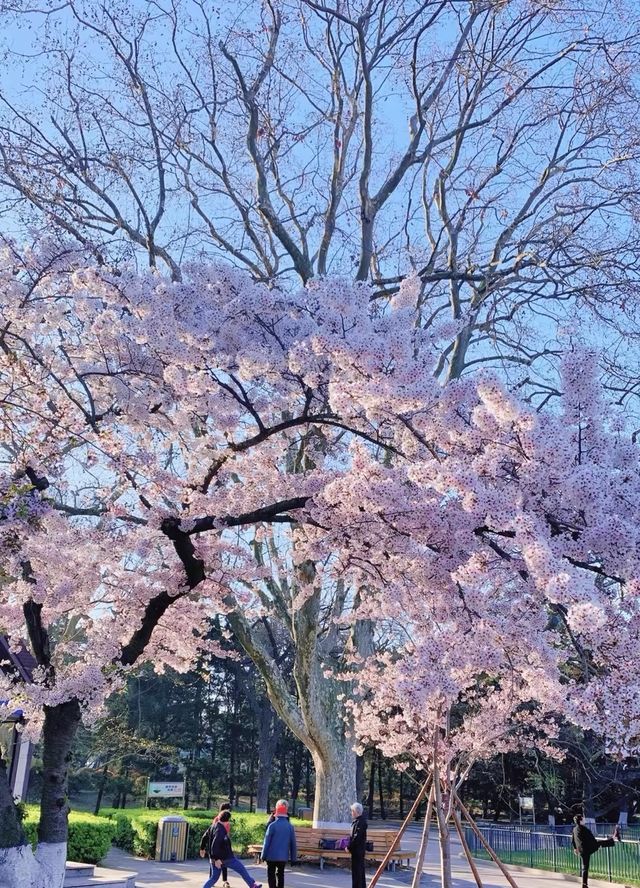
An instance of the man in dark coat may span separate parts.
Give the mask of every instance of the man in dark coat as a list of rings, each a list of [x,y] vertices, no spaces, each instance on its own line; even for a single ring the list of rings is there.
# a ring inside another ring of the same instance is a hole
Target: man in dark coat
[[[620,827],[617,825],[611,837],[600,839],[595,837],[591,830],[584,823],[584,815],[576,815],[574,818],[574,826],[572,832],[572,846],[575,854],[581,858],[582,862],[582,888],[588,888],[588,879],[590,858],[592,854],[604,847],[611,847],[621,840],[620,831]]]
[[[352,822],[351,835],[349,840],[348,849],[351,855],[352,888],[366,888],[365,860],[366,851],[367,822],[363,810],[363,806],[359,803],[355,803],[351,806]]]

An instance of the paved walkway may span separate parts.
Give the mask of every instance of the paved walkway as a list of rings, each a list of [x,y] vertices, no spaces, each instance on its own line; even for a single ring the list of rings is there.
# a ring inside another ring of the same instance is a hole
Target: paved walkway
[[[140,888],[151,886],[158,888],[201,888],[208,876],[208,863],[202,860],[175,864],[136,859],[114,847],[101,865],[114,869],[139,873],[136,884]],[[328,866],[321,872],[318,866],[306,865],[285,872],[286,888],[351,888],[350,872],[340,867]],[[510,871],[519,888],[572,888],[580,884],[578,879],[569,875],[512,867]],[[477,888],[459,844],[452,839],[452,849],[454,888]],[[435,836],[432,832],[420,888],[438,888],[440,882],[438,849]],[[484,888],[510,888],[509,884],[496,866],[487,861],[476,860]],[[382,888],[407,888],[411,885],[413,871],[386,872],[377,884]],[[419,840],[420,827],[411,826],[402,847],[416,848]],[[248,865],[249,872],[267,888],[265,865]],[[233,888],[243,888],[244,882],[230,870],[230,883]],[[590,880],[590,888],[610,888],[612,883]],[[374,869],[368,870],[368,879],[373,875]]]

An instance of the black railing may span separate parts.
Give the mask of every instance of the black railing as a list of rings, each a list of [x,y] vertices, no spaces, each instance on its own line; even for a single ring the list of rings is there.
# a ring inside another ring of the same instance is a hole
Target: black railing
[[[573,852],[570,832],[560,831],[562,827],[554,829],[528,828],[501,826],[488,826],[477,824],[485,839],[495,852],[505,863],[580,875],[580,860]],[[610,881],[627,883],[634,882],[640,885],[640,839],[637,828],[630,828],[625,831],[623,841],[612,847],[604,848],[592,855],[590,863],[590,876]],[[488,858],[488,854],[473,831],[467,826],[464,835],[473,855],[480,858]],[[611,834],[614,826],[608,825],[609,829],[597,829],[599,835]]]

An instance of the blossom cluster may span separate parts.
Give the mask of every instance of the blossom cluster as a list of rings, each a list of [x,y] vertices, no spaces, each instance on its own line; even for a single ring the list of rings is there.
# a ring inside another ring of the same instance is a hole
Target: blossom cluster
[[[11,463],[2,487],[0,626],[15,645],[29,640],[24,605],[35,601],[53,645],[52,659],[30,688],[13,684],[10,703],[37,713],[43,704],[76,697],[95,709],[121,672],[121,652],[153,618],[152,631],[134,656],[181,668],[206,644],[207,618],[237,610],[255,621],[277,603],[272,578],[285,578],[290,611],[339,583],[353,604],[350,620],[372,620],[386,652],[347,665],[357,691],[349,702],[358,735],[393,755],[407,752],[428,761],[435,731],[451,757],[466,761],[535,737],[538,745],[553,742],[560,716],[603,733],[614,751],[636,751],[640,743],[640,693],[618,664],[640,658],[640,476],[637,447],[599,390],[595,356],[574,351],[565,361],[559,402],[538,413],[517,400],[495,375],[483,374],[439,386],[434,377],[434,332],[415,330],[409,318],[414,291],[409,280],[387,310],[372,309],[368,287],[339,279],[317,279],[294,293],[255,283],[233,268],[200,264],[185,267],[180,281],[169,281],[154,270],[104,269],[43,240],[17,265],[15,248],[0,256],[2,335],[0,392],[3,414],[0,442]],[[48,480],[46,491],[25,482],[26,469]],[[266,528],[270,528],[268,558],[255,555]]]

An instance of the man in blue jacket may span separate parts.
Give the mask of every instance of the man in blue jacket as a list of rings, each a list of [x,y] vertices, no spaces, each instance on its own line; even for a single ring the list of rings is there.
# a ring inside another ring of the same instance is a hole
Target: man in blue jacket
[[[284,873],[286,863],[289,859],[293,865],[297,857],[295,831],[288,818],[288,804],[285,800],[281,799],[276,803],[275,818],[267,827],[262,850],[261,857],[267,864],[268,884],[269,888],[284,888]]]

